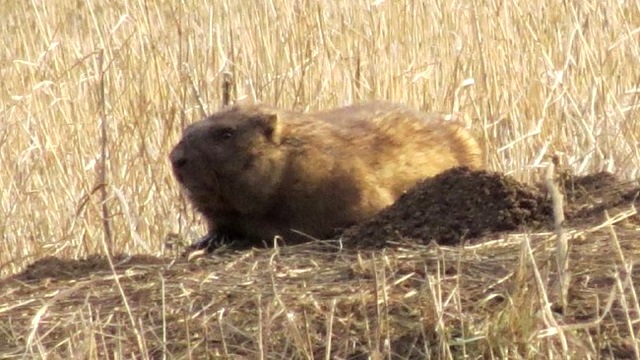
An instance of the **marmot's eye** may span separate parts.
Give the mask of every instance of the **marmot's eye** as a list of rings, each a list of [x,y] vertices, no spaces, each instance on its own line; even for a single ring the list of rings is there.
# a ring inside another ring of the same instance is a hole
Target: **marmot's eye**
[[[231,128],[221,128],[223,129],[218,129],[213,133],[213,137],[217,140],[227,140],[232,138],[235,131]]]

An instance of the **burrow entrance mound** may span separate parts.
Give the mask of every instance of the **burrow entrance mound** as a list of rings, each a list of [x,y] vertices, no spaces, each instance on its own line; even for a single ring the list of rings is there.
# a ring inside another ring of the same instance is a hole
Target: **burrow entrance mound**
[[[550,229],[553,222],[553,214],[551,202],[543,185],[533,186],[521,183],[503,174],[485,171],[474,171],[467,168],[455,168],[420,183],[413,189],[402,196],[391,206],[385,209],[371,219],[347,229],[342,236],[346,247],[365,248],[378,248],[387,246],[389,241],[411,240],[427,244],[432,241],[445,245],[456,245],[467,240],[475,242],[484,235],[508,231]],[[563,172],[559,177],[560,186],[566,197],[565,215],[568,221],[585,221],[606,209],[632,201],[638,192],[638,187],[632,187],[628,184],[620,184],[614,176],[608,173],[596,173],[579,178]]]
[[[371,219],[347,229],[343,235],[345,243],[359,248],[384,247],[389,240],[410,239],[427,243],[433,240],[440,244],[451,245],[460,243],[464,239],[476,238],[489,232],[514,230],[524,225],[538,225],[550,219],[552,210],[544,194],[539,190],[499,174],[485,171],[473,171],[467,168],[455,168],[432,178],[424,180],[411,190],[402,196],[391,206],[385,209]]]

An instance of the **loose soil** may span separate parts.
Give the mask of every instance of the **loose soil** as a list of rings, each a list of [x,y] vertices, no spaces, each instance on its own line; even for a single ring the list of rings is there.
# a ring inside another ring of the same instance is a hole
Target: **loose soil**
[[[433,241],[446,245],[452,245],[490,233],[516,230],[524,226],[539,227],[550,222],[552,211],[550,203],[542,192],[534,187],[519,183],[513,179],[500,174],[484,171],[473,171],[467,168],[456,168],[421,182],[412,190],[405,194],[393,205],[384,210],[373,218],[349,229],[342,235],[346,245],[360,248],[383,247],[390,241],[410,240],[426,243]]]
[[[346,230],[342,237],[347,247],[364,248],[380,248],[389,245],[389,241],[414,241],[422,243],[434,242],[444,245],[455,245],[468,241],[473,242],[486,235],[509,231],[533,231],[546,228],[551,230],[553,223],[553,214],[551,200],[544,185],[533,186],[521,183],[508,176],[496,172],[474,171],[467,168],[455,168],[420,183],[413,189],[405,194],[394,204],[371,219]],[[566,173],[560,174],[558,181],[561,190],[565,195],[565,219],[572,223],[597,220],[604,215],[604,210],[633,202],[637,196],[640,188],[631,183],[622,183],[611,173],[602,172],[580,177]]]

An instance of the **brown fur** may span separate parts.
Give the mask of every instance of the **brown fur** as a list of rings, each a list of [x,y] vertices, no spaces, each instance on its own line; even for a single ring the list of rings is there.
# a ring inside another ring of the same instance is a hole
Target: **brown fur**
[[[421,180],[457,166],[482,167],[482,155],[479,145],[467,131],[457,124],[444,121],[441,116],[424,114],[401,105],[379,102],[374,102],[321,112],[303,113],[285,111],[262,105],[237,105],[223,110],[189,126],[170,155],[175,176],[182,185],[196,209],[208,220],[210,234],[221,234],[257,241],[271,241],[275,235],[282,235],[289,244],[306,240],[291,229],[319,238],[331,236],[336,228],[346,227],[369,217],[392,203],[404,192]]]

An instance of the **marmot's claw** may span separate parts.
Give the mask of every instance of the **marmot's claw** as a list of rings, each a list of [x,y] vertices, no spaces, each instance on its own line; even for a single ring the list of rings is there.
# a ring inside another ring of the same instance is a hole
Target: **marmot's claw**
[[[206,254],[210,253],[219,248],[230,243],[231,242],[229,236],[219,233],[208,233],[197,240],[186,248],[186,253],[190,253],[198,251]]]
[[[206,234],[199,239],[194,242],[191,246],[192,247],[196,250],[202,250],[204,249],[209,250],[210,245],[212,245],[211,243],[215,241],[217,234]]]

